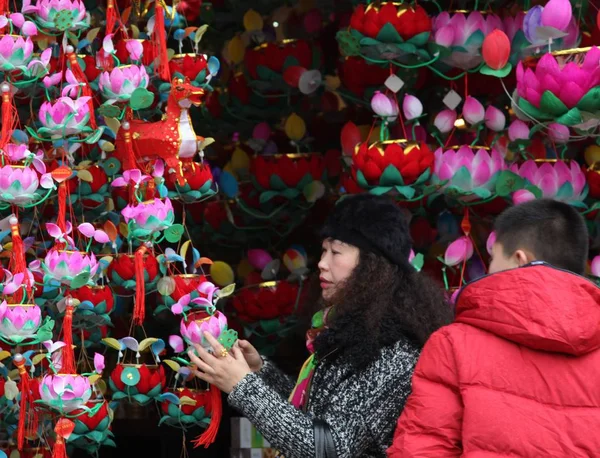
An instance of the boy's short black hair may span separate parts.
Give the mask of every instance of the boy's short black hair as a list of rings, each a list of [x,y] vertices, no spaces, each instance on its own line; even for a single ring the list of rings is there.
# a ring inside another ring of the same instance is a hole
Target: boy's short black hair
[[[541,199],[524,203],[510,208],[501,214],[495,221],[496,242],[501,244],[505,255],[510,256],[519,249],[526,250],[533,254],[538,261],[543,261],[562,269],[568,270],[578,274],[584,274],[588,255],[589,237],[585,221],[576,209],[568,204],[548,199]]]

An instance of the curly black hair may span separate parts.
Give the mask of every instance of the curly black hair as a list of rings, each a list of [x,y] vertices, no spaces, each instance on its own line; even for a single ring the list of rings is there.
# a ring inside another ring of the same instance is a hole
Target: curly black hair
[[[393,264],[383,257],[370,252],[360,251],[358,264],[342,287],[327,304],[319,300],[320,307],[332,305],[335,307],[328,324],[328,328],[317,337],[315,344],[316,355],[324,355],[336,350],[335,355],[346,355],[353,365],[358,368],[364,367],[377,358],[381,348],[392,345],[403,338],[407,338],[422,347],[432,333],[453,321],[453,310],[447,302],[441,289],[427,276],[414,270],[408,263],[403,267]]]

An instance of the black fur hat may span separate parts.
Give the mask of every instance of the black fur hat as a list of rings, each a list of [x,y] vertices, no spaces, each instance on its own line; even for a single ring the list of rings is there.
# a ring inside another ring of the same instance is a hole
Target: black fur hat
[[[321,235],[323,239],[330,238],[355,246],[363,251],[371,252],[387,259],[392,263],[400,267],[407,267],[412,243],[407,220],[400,208],[388,197],[365,193],[343,198],[337,203],[333,211],[328,217],[322,230]]]

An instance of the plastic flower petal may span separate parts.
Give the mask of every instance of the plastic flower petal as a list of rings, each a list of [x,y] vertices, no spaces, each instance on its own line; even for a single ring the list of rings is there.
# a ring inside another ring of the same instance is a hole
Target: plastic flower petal
[[[449,266],[455,266],[468,260],[472,257],[474,249],[473,244],[469,237],[463,236],[458,239],[450,244],[446,250],[444,258],[444,263]]]

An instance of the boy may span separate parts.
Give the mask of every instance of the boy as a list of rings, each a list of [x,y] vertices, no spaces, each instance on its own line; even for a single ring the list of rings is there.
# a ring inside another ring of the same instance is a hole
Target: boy
[[[456,322],[434,333],[425,346],[413,376],[412,393],[398,422],[393,444],[387,452],[391,458],[502,457],[600,457],[600,289],[583,277],[588,253],[588,235],[583,218],[570,205],[550,200],[538,200],[512,207],[499,216],[495,224],[496,237],[489,275],[466,286],[457,299]]]

